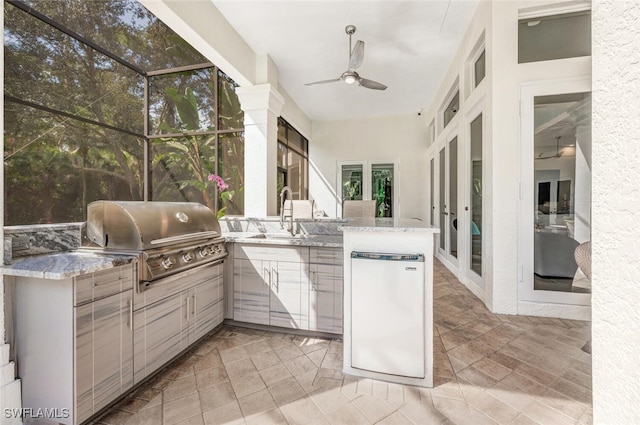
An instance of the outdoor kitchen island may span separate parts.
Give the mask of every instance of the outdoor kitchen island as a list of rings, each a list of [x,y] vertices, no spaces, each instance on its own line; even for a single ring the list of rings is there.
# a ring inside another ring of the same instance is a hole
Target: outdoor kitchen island
[[[361,219],[352,221],[339,227],[343,232],[344,278],[344,324],[343,347],[344,373],[392,382],[428,387],[433,387],[433,258],[434,236],[440,230],[417,219]]]

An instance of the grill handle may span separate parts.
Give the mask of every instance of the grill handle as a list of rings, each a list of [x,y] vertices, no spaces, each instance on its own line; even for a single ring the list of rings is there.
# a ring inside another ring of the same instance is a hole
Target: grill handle
[[[151,240],[150,243],[152,245],[157,245],[169,243],[184,242],[200,239],[207,239],[219,236],[219,233],[216,231],[206,231],[204,232],[199,232],[174,236],[158,239]]]

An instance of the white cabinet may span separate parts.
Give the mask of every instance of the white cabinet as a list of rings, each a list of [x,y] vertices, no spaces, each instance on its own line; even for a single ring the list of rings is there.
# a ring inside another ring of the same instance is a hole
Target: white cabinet
[[[133,355],[132,290],[127,290],[74,308],[76,328],[76,348],[77,422],[81,422],[110,403],[133,385]]]
[[[234,260],[234,320],[251,323],[262,324],[269,324],[270,294],[270,274],[269,261],[265,261],[265,267],[263,267],[263,261],[259,259],[249,259],[236,257]],[[236,250],[243,251],[243,247],[236,245]]]
[[[185,324],[183,312],[184,301],[182,293],[178,293],[135,311],[134,316],[135,329],[134,334],[134,379],[137,384],[145,377],[162,366],[180,353],[185,347],[182,340],[183,336],[182,330]]]
[[[140,300],[135,304],[134,319],[134,381],[137,383],[170,361],[221,323],[223,319],[222,262],[199,267],[189,272],[181,273],[152,284],[139,296]]]
[[[343,256],[341,248],[310,247],[309,266],[310,281],[309,292],[309,330],[341,334],[343,330]]]
[[[135,264],[132,263],[107,270],[66,279],[58,280],[16,277],[16,352],[18,359],[18,372],[22,382],[22,407],[37,409],[44,408],[55,409],[58,414],[56,421],[65,424],[77,424],[87,419],[133,386],[132,290],[136,274]]]
[[[305,266],[308,262],[308,248],[284,246],[280,247],[266,245],[234,244],[234,279],[233,304],[234,320],[253,323],[300,329],[308,329],[308,287],[309,281]]]

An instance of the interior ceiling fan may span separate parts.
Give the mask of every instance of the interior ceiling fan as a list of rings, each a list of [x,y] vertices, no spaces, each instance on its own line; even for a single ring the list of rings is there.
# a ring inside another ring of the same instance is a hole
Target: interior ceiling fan
[[[364,42],[360,40],[357,41],[355,47],[351,48],[352,35],[356,32],[356,27],[352,25],[345,26],[345,31],[349,36],[349,60],[348,69],[338,78],[313,82],[304,84],[308,86],[311,85],[331,83],[341,81],[343,81],[348,84],[352,84],[356,82],[363,87],[376,90],[384,90],[388,87],[378,82],[361,77],[356,71],[362,64],[364,56]]]
[[[561,138],[561,136],[556,136],[556,152],[554,155],[548,156],[542,156],[542,153],[537,157],[534,159],[539,160],[550,159],[554,158],[558,158],[562,157],[562,155],[559,150],[559,141]]]

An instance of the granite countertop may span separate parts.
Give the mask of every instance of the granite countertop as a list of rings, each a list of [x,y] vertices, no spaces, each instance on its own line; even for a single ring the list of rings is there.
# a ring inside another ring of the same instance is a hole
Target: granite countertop
[[[439,228],[418,219],[405,219],[383,218],[360,218],[358,219],[351,219],[348,223],[338,226],[338,229],[345,231],[376,232],[413,232],[440,233]]]
[[[9,276],[29,277],[59,280],[116,267],[122,265],[128,264],[137,259],[137,255],[115,254],[108,254],[77,251],[69,251],[52,254],[37,255],[18,258],[14,258],[12,265],[6,265],[1,267],[3,274]]]
[[[236,243],[266,244],[271,245],[305,246],[324,247],[332,247],[341,248],[343,245],[343,239],[342,235],[320,235],[298,234],[294,236],[287,233],[269,233],[247,232],[229,232],[222,235],[227,242]]]

